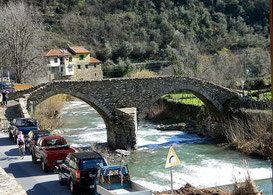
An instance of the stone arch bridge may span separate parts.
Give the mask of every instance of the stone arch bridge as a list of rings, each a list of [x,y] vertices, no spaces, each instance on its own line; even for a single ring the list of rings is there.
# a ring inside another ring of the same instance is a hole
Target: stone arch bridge
[[[191,92],[200,99],[201,99],[210,111],[218,114],[225,113],[230,101],[236,99],[241,99],[237,92],[206,81],[194,78],[174,76],[166,76],[164,77],[136,78],[127,78],[94,80],[72,81],[56,81],[39,85],[26,90],[14,92],[9,94],[9,99],[15,99],[21,97],[25,94],[28,94],[27,105],[28,110],[34,112],[37,105],[48,98],[58,94],[67,94],[80,99],[94,108],[100,115],[106,124],[108,145],[113,149],[121,148],[126,149],[132,149],[136,148],[137,140],[137,118],[142,118],[151,106],[163,95],[181,90],[186,90]]]

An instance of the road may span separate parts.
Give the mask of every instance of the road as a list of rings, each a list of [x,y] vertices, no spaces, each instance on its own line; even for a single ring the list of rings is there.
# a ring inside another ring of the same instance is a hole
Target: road
[[[71,194],[67,185],[63,186],[59,184],[58,179],[58,175],[52,171],[47,173],[44,173],[41,168],[41,163],[39,162],[36,164],[32,163],[31,157],[29,152],[27,150],[24,159],[20,158],[17,147],[12,140],[9,139],[7,135],[0,131],[0,166],[9,174],[14,176],[17,181],[24,189],[29,195],[49,195],[53,194],[64,195]]]

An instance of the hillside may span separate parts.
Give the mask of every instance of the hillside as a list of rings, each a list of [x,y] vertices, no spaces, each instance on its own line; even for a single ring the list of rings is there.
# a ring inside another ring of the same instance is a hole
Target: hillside
[[[186,0],[182,1],[176,0],[76,0],[70,1],[66,0],[28,0],[27,3],[37,5],[42,13],[47,32],[46,49],[57,47],[66,47],[67,44],[84,46],[92,51],[92,56],[96,57],[105,62],[104,69],[106,76],[123,76],[133,70],[130,62],[141,62],[151,60],[167,60],[173,65],[171,70],[166,70],[164,74],[172,73],[181,75],[194,76],[204,78],[213,78],[219,76],[218,69],[224,70],[225,74],[220,74],[222,78],[215,78],[214,80],[223,82],[229,80],[230,76],[240,77],[254,77],[268,74],[269,23],[268,19],[269,9],[268,0]],[[8,0],[1,0],[0,4],[4,4]]]

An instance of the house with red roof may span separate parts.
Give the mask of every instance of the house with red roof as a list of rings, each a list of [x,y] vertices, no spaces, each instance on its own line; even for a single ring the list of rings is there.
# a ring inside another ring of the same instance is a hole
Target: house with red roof
[[[52,49],[44,55],[48,62],[47,66],[48,68],[48,76],[50,81],[64,79],[75,80],[102,79],[103,77],[102,69],[101,65],[101,61],[93,57],[90,57],[90,51],[81,46],[75,46],[73,47],[69,46],[65,49]]]

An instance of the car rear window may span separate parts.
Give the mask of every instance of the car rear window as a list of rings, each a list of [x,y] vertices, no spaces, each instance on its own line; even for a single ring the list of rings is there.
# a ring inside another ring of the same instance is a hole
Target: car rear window
[[[104,160],[102,159],[85,159],[87,160],[82,160],[82,169],[87,169],[96,167],[101,166],[106,166],[106,164]]]
[[[55,139],[46,139],[44,142],[43,146],[50,146],[65,145],[66,143],[67,142],[63,139],[57,138]]]
[[[33,140],[37,141],[40,137],[50,136],[50,134],[45,134],[47,133],[43,134],[38,134],[34,135]]]
[[[26,127],[35,127],[36,126],[33,120],[31,119],[17,119],[15,123],[15,126]]]

